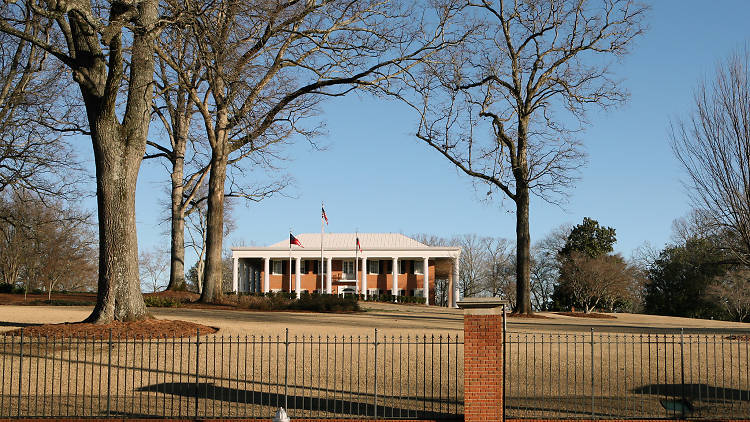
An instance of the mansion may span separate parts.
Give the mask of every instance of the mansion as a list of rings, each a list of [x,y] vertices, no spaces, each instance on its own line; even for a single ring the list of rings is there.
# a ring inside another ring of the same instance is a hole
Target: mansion
[[[321,292],[331,294],[360,294],[364,296],[389,294],[426,297],[426,304],[435,304],[435,279],[448,279],[448,305],[455,308],[458,298],[458,280],[460,248],[427,246],[402,234],[392,233],[326,233],[323,237],[322,251],[323,265],[321,265],[321,233],[297,235],[302,247],[290,244],[288,239],[266,247],[232,247],[233,269],[233,292],[296,292],[298,297],[303,292]],[[361,251],[355,250],[357,236],[361,246]]]

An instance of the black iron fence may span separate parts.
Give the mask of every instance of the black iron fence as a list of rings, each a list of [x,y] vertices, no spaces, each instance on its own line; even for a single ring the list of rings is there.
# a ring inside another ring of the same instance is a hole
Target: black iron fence
[[[278,407],[284,407],[292,417],[347,417],[389,419],[454,419],[463,415],[463,340],[458,336],[382,336],[375,331],[374,336],[290,336],[287,329],[285,336],[204,336],[156,339],[127,337],[67,338],[17,336],[3,335],[0,341],[0,417],[194,417],[199,418],[270,417]]]
[[[463,339],[459,336],[384,336],[376,331],[373,336],[291,336],[287,333],[277,336],[203,336],[155,339],[126,337],[66,338],[3,335],[0,339],[0,417],[77,417],[268,418],[281,406],[294,418],[429,419],[460,419],[464,412],[463,371]],[[750,417],[750,335],[632,334],[596,332],[505,332],[505,413],[507,418],[656,419],[670,418],[735,419]]]
[[[596,333],[593,328],[587,333],[544,333],[506,332],[505,373],[506,417],[511,418],[653,419],[671,418],[734,419],[750,417],[750,337],[743,335],[651,334]]]

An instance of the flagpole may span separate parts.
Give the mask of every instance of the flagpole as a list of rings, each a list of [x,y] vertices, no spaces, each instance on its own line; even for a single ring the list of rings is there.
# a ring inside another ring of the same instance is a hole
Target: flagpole
[[[291,286],[292,280],[291,282],[292,268],[292,262],[291,251],[292,247],[291,242],[292,231],[290,227],[290,231],[289,252],[289,278],[288,289],[288,293],[291,293]]]
[[[324,219],[321,213],[321,238],[320,242],[321,256],[321,269],[319,272],[321,275],[321,295],[325,291],[324,286],[325,281],[324,280],[325,267],[324,263],[323,248],[324,226]],[[321,210],[324,211],[324,205],[322,200],[321,205]],[[329,291],[325,293],[330,293]]]
[[[357,245],[358,235],[358,231],[359,230],[355,231],[355,296],[356,294],[358,299],[359,297],[359,283],[358,276],[359,278],[358,259],[358,249],[359,249]]]

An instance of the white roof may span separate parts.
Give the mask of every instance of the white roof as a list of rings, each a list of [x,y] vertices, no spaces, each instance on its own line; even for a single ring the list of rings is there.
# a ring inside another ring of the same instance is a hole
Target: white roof
[[[357,235],[359,238],[362,251],[360,256],[364,258],[412,258],[419,257],[442,258],[457,258],[462,250],[458,247],[439,246],[439,247],[429,246],[398,233],[325,233],[324,238],[324,256],[332,258],[353,258],[359,253],[355,249]],[[307,259],[321,258],[320,233],[304,233],[295,235],[303,245],[290,247],[289,237],[267,247],[247,246],[235,246],[231,248],[233,258],[279,258],[291,256]]]
[[[357,234],[353,233],[326,233],[323,237],[323,248],[327,250],[341,250],[354,249],[356,244],[356,237],[359,236],[361,249],[423,249],[428,247],[426,245],[399,233],[361,233]],[[321,233],[303,233],[295,236],[305,248],[320,248]],[[289,239],[285,239],[272,245],[268,247],[288,247],[289,243]]]

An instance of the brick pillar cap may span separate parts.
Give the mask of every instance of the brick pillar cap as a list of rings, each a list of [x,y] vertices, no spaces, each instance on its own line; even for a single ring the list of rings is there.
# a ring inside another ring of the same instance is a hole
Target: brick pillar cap
[[[458,307],[465,310],[476,309],[505,308],[508,304],[509,301],[494,297],[467,297],[456,303]]]

